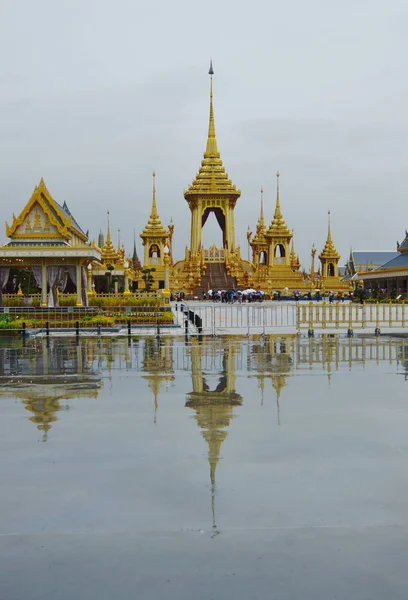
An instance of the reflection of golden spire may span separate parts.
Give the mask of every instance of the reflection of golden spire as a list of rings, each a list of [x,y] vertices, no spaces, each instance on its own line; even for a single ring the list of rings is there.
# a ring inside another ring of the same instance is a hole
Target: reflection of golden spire
[[[47,441],[48,437],[48,432],[51,428],[51,423],[58,421],[55,413],[62,409],[57,398],[53,397],[38,398],[23,400],[26,410],[32,412],[34,416],[28,418],[29,420],[37,425],[37,429],[44,432],[42,441]]]
[[[334,244],[331,233],[330,212],[328,210],[328,233],[326,242],[324,247],[322,251],[319,256],[319,259],[325,258],[326,259],[332,259],[336,260],[340,259],[340,255],[337,251]]]
[[[208,134],[205,153],[198,173],[192,183],[184,194],[186,200],[189,201],[196,195],[210,194],[214,193],[232,196],[232,198],[238,199],[240,195],[240,190],[238,190],[228,177],[221,159],[217,144],[215,129],[213,101],[213,75],[214,73],[211,60],[209,72],[210,78],[210,108]]]
[[[286,385],[286,376],[282,374],[278,374],[280,375],[273,375],[272,378],[272,384],[276,392],[276,396],[277,412],[278,425],[280,425],[280,403],[279,403],[282,390]]]
[[[261,406],[263,406],[264,402],[264,388],[265,384],[264,379],[265,375],[261,375],[259,381],[259,387],[261,390]]]
[[[273,235],[277,235],[285,237],[291,237],[291,233],[286,224],[284,219],[282,215],[280,201],[280,174],[278,170],[276,175],[277,181],[276,202],[274,216],[271,224],[268,231],[268,234]]]
[[[242,398],[235,390],[235,347],[227,347],[223,349],[223,365],[218,385],[216,389],[212,391],[208,389],[202,370],[202,346],[194,343],[191,347],[191,367],[193,391],[187,395],[186,407],[194,409],[195,413],[194,417],[202,431],[202,435],[208,444],[208,460],[210,468],[210,475],[213,519],[213,527],[216,528],[214,503],[216,486],[216,469],[221,456],[221,445],[228,435],[227,428],[233,416],[232,411],[233,407],[242,403]]]
[[[157,420],[158,400],[159,395],[163,383],[172,381],[174,380],[173,367],[172,341],[167,340],[166,345],[157,344],[154,338],[146,338],[143,349],[144,353],[142,367],[143,371],[147,372],[147,375],[143,375],[143,379],[148,380],[148,385],[153,394],[154,408],[154,417],[153,421],[156,425]]]
[[[149,379],[148,383],[149,387],[153,393],[154,399],[154,417],[153,421],[155,425],[157,421],[157,419],[158,399],[159,391],[160,393],[161,383],[162,383],[158,376],[150,378]]]

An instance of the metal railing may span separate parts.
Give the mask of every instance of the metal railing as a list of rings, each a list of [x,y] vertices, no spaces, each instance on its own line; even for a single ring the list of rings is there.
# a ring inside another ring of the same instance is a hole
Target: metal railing
[[[369,329],[380,330],[386,328],[405,328],[407,325],[408,312],[405,304],[376,304],[330,303],[323,302],[298,305],[297,310],[296,326],[298,330],[307,329],[311,331],[315,329],[330,329],[334,330],[345,329],[352,331],[355,329],[359,330]]]
[[[30,307],[0,307],[0,334],[9,335],[27,334],[30,330],[48,333],[52,330],[73,330],[77,333],[82,330],[93,331],[100,333],[102,329],[109,329],[118,331],[125,328],[129,331],[136,327],[174,327],[173,317],[171,312],[155,306],[108,306],[104,307],[66,307],[52,308]]]
[[[176,304],[176,310],[184,316],[179,316],[179,324],[183,318],[183,325],[187,332],[215,335],[226,333],[265,333],[271,333],[283,328],[296,329],[296,308],[294,304],[273,304],[269,306],[253,304],[216,304],[212,305],[181,302]]]

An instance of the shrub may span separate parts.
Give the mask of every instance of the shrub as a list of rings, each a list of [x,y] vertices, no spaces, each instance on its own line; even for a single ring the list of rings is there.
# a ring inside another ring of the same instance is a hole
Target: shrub
[[[61,307],[70,306],[76,306],[77,298],[76,294],[65,294],[67,295],[63,295],[59,296],[59,303]]]

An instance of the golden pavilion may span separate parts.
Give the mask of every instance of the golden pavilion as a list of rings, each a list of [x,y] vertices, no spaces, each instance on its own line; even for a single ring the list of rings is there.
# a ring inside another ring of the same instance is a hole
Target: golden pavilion
[[[176,293],[180,288],[187,294],[200,297],[210,289],[253,288],[271,293],[276,290],[287,293],[320,290],[346,291],[350,283],[340,280],[338,264],[341,257],[335,247],[329,222],[326,244],[318,256],[321,265],[315,270],[316,248],[312,247],[310,272],[302,269],[294,244],[294,231],[286,224],[281,207],[280,174],[276,175],[276,202],[273,216],[268,227],[265,219],[262,190],[260,212],[254,235],[248,226],[247,241],[251,254],[250,260],[244,259],[236,242],[235,221],[235,208],[241,195],[239,188],[229,178],[219,151],[215,127],[213,81],[214,70],[211,62],[209,72],[210,78],[208,131],[204,155],[196,176],[184,192],[184,197],[190,211],[190,239],[183,259],[173,260],[173,245],[174,223],[163,226],[158,209],[156,195],[156,176],[153,171],[152,198],[150,216],[140,234],[143,247],[143,260],[139,261],[135,242],[132,256],[127,254],[119,238],[116,248],[111,237],[109,214],[106,237],[100,232],[97,244],[91,241],[72,215],[66,203],[58,204],[51,196],[42,179],[18,217],[13,216],[12,224],[5,227],[9,242],[0,247],[0,291],[17,292],[15,271],[19,269],[31,270],[35,284],[40,291],[42,307],[58,306],[58,294],[66,288],[65,281],[76,294],[77,306],[87,306],[89,296],[97,294],[129,295],[148,289],[155,291],[165,289]],[[211,212],[215,216],[222,232],[222,246],[202,247],[202,231]]]

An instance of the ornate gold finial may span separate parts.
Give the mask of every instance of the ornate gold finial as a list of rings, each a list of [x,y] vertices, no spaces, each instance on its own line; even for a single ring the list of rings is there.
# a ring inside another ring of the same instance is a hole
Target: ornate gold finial
[[[152,198],[152,203],[151,218],[156,218],[158,217],[156,201],[156,189],[155,182],[156,174],[154,169],[152,175],[153,179]]]
[[[259,225],[262,227],[264,227],[264,216],[263,197],[263,189],[261,186],[261,191],[260,189],[261,195],[260,212]]]
[[[106,243],[111,242],[110,227],[110,212],[111,211],[107,210],[107,234]]]
[[[118,253],[121,249],[120,240],[120,229],[118,229]]]
[[[280,174],[279,169],[276,174],[277,182],[276,201],[276,209],[279,210],[279,214],[281,213],[280,204]]]
[[[214,115],[213,102],[213,79],[214,72],[212,64],[212,61],[210,61],[210,67],[209,71],[210,79],[210,108],[209,123],[208,136],[206,150],[204,157],[219,157],[216,138],[215,127]]]

